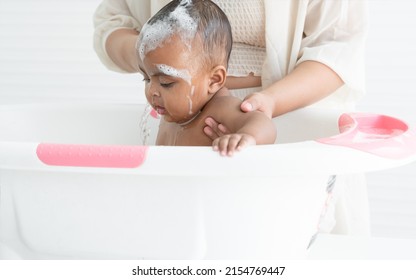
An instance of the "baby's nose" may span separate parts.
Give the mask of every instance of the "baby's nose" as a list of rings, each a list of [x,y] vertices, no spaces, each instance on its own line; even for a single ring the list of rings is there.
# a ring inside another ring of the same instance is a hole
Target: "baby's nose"
[[[158,90],[156,86],[151,86],[149,89],[149,93],[150,91],[151,96],[155,97],[159,97],[160,96],[160,92]]]

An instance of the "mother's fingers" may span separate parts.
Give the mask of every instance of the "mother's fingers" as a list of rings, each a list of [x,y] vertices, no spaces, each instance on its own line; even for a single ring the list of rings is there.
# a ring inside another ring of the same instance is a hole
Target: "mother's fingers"
[[[269,95],[260,92],[256,92],[251,94],[247,96],[241,104],[240,109],[244,112],[259,111],[264,113],[270,118],[272,117],[274,105],[273,101],[270,97]]]
[[[218,122],[214,119],[212,117],[208,117],[205,119],[205,123],[206,125],[203,130],[206,135],[212,140],[214,140],[217,138],[230,133],[228,129],[222,124]]]

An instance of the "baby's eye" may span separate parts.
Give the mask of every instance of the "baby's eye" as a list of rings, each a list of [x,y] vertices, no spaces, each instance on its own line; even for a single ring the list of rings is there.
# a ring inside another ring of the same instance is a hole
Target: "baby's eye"
[[[173,86],[174,84],[174,82],[171,82],[167,83],[160,83],[160,85],[164,88],[169,88]]]
[[[145,83],[149,83],[150,81],[150,79],[148,78],[143,78],[142,82],[143,80]]]

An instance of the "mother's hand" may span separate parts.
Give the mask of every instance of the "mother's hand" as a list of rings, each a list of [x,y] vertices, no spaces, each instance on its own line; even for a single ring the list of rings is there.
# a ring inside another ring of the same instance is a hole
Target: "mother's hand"
[[[240,107],[240,109],[244,112],[258,111],[262,112],[271,119],[273,114],[274,102],[270,95],[261,92],[257,92],[249,95],[245,98]]]
[[[227,127],[226,127],[222,124],[218,123],[216,120],[211,117],[207,117],[205,120],[206,127],[205,125],[204,129],[204,133],[212,140],[218,139],[217,138],[231,133]]]

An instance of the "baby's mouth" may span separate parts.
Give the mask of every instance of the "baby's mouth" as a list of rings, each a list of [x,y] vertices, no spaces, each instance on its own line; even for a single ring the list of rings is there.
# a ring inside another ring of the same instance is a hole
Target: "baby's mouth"
[[[156,112],[160,115],[164,115],[166,114],[166,110],[165,108],[161,106],[156,106],[155,104],[154,108]]]

